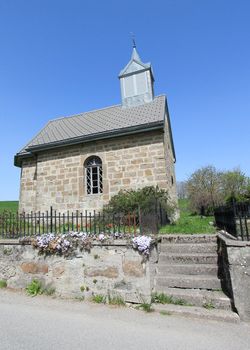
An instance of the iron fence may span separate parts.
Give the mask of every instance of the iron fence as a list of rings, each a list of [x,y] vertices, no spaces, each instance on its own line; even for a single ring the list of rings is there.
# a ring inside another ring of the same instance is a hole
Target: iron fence
[[[136,212],[125,215],[103,213],[95,211],[91,212],[86,211],[82,212],[79,211],[62,213],[50,207],[50,210],[45,212],[17,213],[5,212],[0,215],[0,238],[17,238],[41,235],[47,233],[62,234],[71,231],[82,231],[87,233],[98,234],[103,233],[107,234],[122,233],[126,233],[137,234],[141,232],[141,216],[139,212]]]
[[[225,230],[232,235],[241,240],[245,240],[250,241],[250,202],[239,203],[234,202],[229,205],[217,207],[214,212],[215,220],[217,227]]]

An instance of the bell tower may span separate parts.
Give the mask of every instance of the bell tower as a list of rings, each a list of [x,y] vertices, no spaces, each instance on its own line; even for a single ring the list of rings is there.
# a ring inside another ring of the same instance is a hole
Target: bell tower
[[[150,63],[143,63],[140,58],[136,48],[135,42],[133,42],[133,46],[132,55],[130,60],[123,70],[122,69],[119,75],[121,89],[122,107],[126,108],[128,107],[132,107],[150,102],[153,100],[154,96],[154,86],[153,88],[154,80],[152,68]]]

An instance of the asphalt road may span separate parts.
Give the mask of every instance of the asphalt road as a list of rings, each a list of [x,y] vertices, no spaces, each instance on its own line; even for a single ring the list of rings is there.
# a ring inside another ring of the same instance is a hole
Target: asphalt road
[[[32,298],[20,293],[0,289],[0,350],[47,350],[70,350],[81,349],[88,350],[111,349],[127,350],[134,349],[145,350],[149,349],[180,350],[190,349],[195,350],[218,350],[236,350],[240,349],[245,350],[250,349],[250,324],[243,323],[239,324],[232,324],[213,321],[198,320],[162,315],[155,313],[148,314],[131,308],[121,308],[95,304],[73,300],[63,300],[42,296]]]

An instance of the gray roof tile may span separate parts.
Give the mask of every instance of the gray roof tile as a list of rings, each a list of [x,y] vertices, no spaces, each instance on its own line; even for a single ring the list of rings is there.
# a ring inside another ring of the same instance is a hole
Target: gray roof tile
[[[129,108],[124,108],[120,105],[105,108],[75,115],[68,117],[64,117],[49,121],[45,127],[18,153],[20,155],[27,152],[30,147],[45,145],[56,142],[58,142],[91,135],[122,130],[124,128],[143,126],[153,123],[159,122],[164,120],[165,106],[165,95],[160,95],[162,96],[155,97],[153,101],[142,105]]]

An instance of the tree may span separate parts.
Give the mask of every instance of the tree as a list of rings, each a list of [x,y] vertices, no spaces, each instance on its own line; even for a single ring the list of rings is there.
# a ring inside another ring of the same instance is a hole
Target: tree
[[[250,199],[250,178],[245,175],[240,169],[231,170],[222,172],[217,170],[212,166],[208,166],[197,170],[191,175],[187,182],[186,189],[187,187],[187,193],[191,209],[194,212],[202,214],[212,214],[215,207],[221,204],[224,204],[233,200],[242,201]]]
[[[178,181],[177,184],[177,194],[179,199],[183,199],[187,198],[187,191],[186,186],[187,188],[186,184],[187,185],[185,181]]]
[[[243,201],[244,200],[249,196],[250,192],[250,178],[245,175],[240,169],[235,169],[233,170],[224,172],[221,177],[222,187],[223,197],[226,202],[229,202],[233,200],[239,201]]]
[[[215,167],[210,165],[197,170],[190,176],[187,182],[187,192],[190,204],[191,209],[195,212],[203,215],[212,213],[214,208],[222,201],[221,190],[221,173],[218,172]]]

